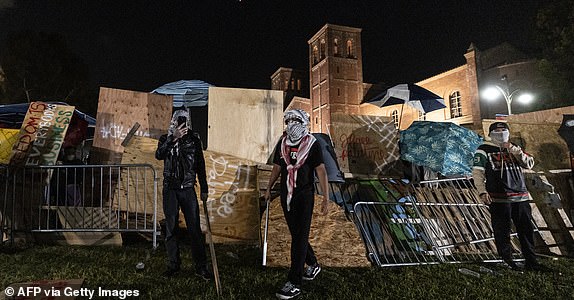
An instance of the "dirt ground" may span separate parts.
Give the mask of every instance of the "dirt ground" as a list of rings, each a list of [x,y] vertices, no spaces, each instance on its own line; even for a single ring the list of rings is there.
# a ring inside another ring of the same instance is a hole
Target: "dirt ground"
[[[346,219],[343,209],[334,203],[330,203],[328,215],[324,216],[320,214],[320,205],[322,201],[322,196],[316,196],[310,236],[310,242],[320,263],[325,266],[334,267],[348,267],[371,266],[365,255],[366,251],[362,240],[354,224]],[[289,266],[290,262],[290,235],[288,229],[281,207],[279,198],[276,198],[271,204],[269,219],[267,263],[270,266]],[[262,233],[265,225],[265,214],[262,219]]]

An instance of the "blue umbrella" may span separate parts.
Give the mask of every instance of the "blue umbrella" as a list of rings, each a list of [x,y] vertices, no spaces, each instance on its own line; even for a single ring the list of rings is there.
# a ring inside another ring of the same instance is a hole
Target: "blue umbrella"
[[[213,85],[200,80],[181,80],[175,82],[164,84],[151,92],[154,93],[173,96],[173,107],[193,107],[206,106],[208,102],[208,88]]]
[[[474,132],[458,125],[448,122],[415,121],[408,129],[401,132],[400,139],[401,158],[417,165],[429,167],[432,171],[439,172],[445,176],[456,175],[471,175],[473,156],[476,150],[482,143],[482,138]]]

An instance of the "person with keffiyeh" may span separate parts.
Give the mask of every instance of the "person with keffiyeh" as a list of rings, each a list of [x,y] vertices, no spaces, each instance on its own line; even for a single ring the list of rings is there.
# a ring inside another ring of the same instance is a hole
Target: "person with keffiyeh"
[[[321,149],[314,136],[309,133],[309,115],[303,110],[296,109],[287,111],[283,114],[286,128],[275,149],[273,161],[273,167],[265,196],[266,200],[270,198],[270,189],[281,174],[280,186],[281,190],[280,197],[284,214],[291,236],[291,264],[287,282],[275,295],[280,299],[290,299],[301,295],[301,285],[303,280],[313,280],[321,270],[309,241],[310,228],[314,205],[314,198],[315,190],[314,183],[316,174],[322,190],[328,192],[328,180]],[[323,215],[327,214],[329,197],[327,192],[324,192],[321,210]]]

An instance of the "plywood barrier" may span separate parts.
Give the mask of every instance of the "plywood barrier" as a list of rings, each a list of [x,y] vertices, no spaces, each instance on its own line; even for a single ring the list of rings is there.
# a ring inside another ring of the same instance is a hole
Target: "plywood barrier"
[[[388,176],[399,175],[402,170],[397,169],[400,156],[398,145],[398,133],[391,118],[387,117],[363,115],[350,115],[338,113],[332,115],[332,123],[329,128],[331,137],[340,167],[343,172],[352,173],[356,175],[383,175]]]
[[[209,190],[208,207],[211,225],[215,242],[224,243],[238,243],[259,244],[259,191],[257,181],[257,168],[254,162],[207,150],[203,154],[206,162],[207,179]],[[164,220],[162,195],[163,169],[163,161],[155,160],[155,151],[157,147],[158,141],[150,138],[135,136],[125,149],[122,161],[123,164],[132,164],[147,163],[152,165],[156,171],[158,178],[158,221]],[[153,187],[148,185],[146,189],[129,188],[130,193],[135,194],[127,199],[145,199],[146,207],[153,207]],[[131,178],[126,182],[122,182],[123,190],[128,190],[128,186],[133,184],[137,176],[141,179],[143,175],[136,172],[131,172],[128,177],[126,173],[122,178]],[[137,211],[143,208],[142,203],[129,203],[129,211]],[[206,231],[204,214],[200,213],[202,229]],[[184,226],[184,217],[180,214],[180,225]],[[199,201],[201,212],[203,203]],[[199,197],[199,186],[197,191]]]
[[[171,96],[160,95],[141,92],[108,88],[102,87],[99,95],[97,117],[93,146],[96,149],[102,149],[100,155],[91,160],[92,163],[119,163],[121,159],[117,160],[116,153],[123,153],[123,147],[121,144],[125,137],[136,122],[141,125],[134,135],[157,138],[167,130],[171,118],[173,102]],[[104,161],[98,161],[100,157]]]

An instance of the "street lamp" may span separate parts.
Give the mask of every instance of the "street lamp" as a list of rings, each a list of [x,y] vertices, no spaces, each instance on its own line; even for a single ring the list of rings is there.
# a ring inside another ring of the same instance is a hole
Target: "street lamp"
[[[531,102],[534,98],[532,94],[523,92],[524,93],[517,94],[521,89],[517,89],[510,93],[509,94],[508,89],[504,89],[497,85],[492,85],[494,86],[490,86],[483,90],[482,95],[485,99],[490,100],[494,100],[498,99],[501,93],[505,100],[507,105],[508,115],[512,115],[511,104],[513,100],[514,96],[519,95],[517,100],[525,104]]]

